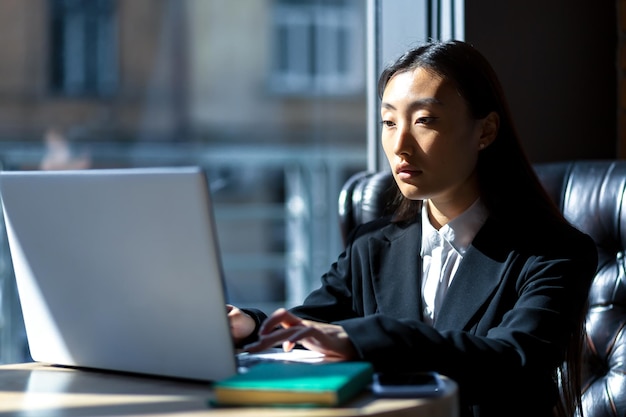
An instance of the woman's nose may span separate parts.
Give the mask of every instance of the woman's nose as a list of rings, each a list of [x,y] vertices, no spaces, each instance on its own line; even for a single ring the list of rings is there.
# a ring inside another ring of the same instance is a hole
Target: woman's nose
[[[415,140],[410,130],[405,126],[398,126],[394,140],[393,150],[396,155],[411,155],[412,151],[412,147],[415,141]]]

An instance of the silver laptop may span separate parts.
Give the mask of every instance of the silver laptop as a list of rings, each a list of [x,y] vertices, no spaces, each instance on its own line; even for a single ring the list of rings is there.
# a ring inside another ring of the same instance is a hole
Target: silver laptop
[[[226,301],[220,256],[207,179],[203,171],[196,167],[174,167],[170,168],[136,168],[69,171],[0,171],[0,193],[9,244],[30,352],[33,360],[51,364],[211,381],[231,376],[238,371],[236,353],[231,339],[225,306]]]

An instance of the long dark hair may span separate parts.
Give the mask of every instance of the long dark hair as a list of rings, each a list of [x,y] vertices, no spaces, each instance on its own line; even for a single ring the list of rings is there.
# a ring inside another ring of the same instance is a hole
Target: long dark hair
[[[469,44],[460,40],[430,42],[409,50],[382,72],[378,82],[378,93],[381,98],[387,83],[395,74],[420,68],[425,68],[452,82],[469,107],[470,113],[475,119],[482,119],[493,111],[499,115],[500,123],[496,140],[480,152],[477,164],[478,178],[481,191],[481,198],[492,213],[507,216],[521,214],[523,200],[524,211],[547,212],[549,216],[561,217],[561,213],[547,194],[538,179],[522,147],[513,123],[508,104],[496,73],[482,54]],[[412,216],[420,203],[400,198],[398,216]]]
[[[409,50],[382,72],[378,82],[378,92],[380,99],[389,80],[398,73],[424,68],[437,74],[452,82],[469,107],[470,113],[475,119],[481,119],[495,111],[499,117],[499,129],[495,140],[478,155],[477,170],[481,199],[493,215],[529,220],[538,216],[565,221],[559,209],[548,195],[539,180],[523,148],[513,123],[508,104],[498,77],[486,58],[471,45],[461,41],[452,40],[429,42]],[[556,369],[554,376],[561,393],[560,403],[555,407],[555,415],[572,417],[577,409],[582,417],[581,394],[581,362],[584,327],[579,325],[574,331],[567,348],[563,365]],[[422,202],[406,199],[397,188],[394,202],[396,222],[415,219]]]

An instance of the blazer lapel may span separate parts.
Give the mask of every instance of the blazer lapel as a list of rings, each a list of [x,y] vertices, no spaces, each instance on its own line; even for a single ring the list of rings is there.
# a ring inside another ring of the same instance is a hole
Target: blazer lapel
[[[420,221],[411,224],[404,228],[395,225],[391,225],[385,239],[371,239],[369,243],[372,256],[371,263],[371,269],[374,273],[373,280],[374,291],[379,313],[385,314],[399,318],[410,318],[421,317],[420,273],[422,269],[420,257],[421,233]]]
[[[499,238],[502,226],[497,226],[494,220],[490,218],[477,235],[467,251],[448,290],[434,324],[437,330],[466,329],[470,326],[472,317],[489,299],[498,286],[504,275],[505,262],[506,256],[501,256],[506,250],[506,238]],[[491,242],[499,242],[497,247]]]

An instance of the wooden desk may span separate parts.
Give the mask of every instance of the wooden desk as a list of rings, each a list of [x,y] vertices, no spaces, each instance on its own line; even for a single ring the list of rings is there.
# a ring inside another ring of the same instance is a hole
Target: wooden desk
[[[209,404],[213,394],[208,384],[135,376],[121,375],[113,373],[69,369],[35,363],[0,365],[0,415],[55,416],[169,416],[288,417],[339,417],[362,416],[407,417],[458,417],[457,385],[452,381],[447,379],[448,387],[444,396],[434,399],[376,399],[369,393],[365,393],[344,407],[331,408],[212,408]]]

